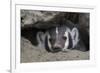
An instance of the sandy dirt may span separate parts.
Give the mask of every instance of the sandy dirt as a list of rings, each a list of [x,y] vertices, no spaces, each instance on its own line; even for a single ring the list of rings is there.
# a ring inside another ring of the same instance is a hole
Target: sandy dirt
[[[80,51],[76,50],[72,50],[67,52],[63,52],[53,53],[48,52],[44,49],[38,48],[34,48],[34,47],[29,40],[26,39],[22,37],[21,40],[21,63],[25,63],[36,62],[40,62],[55,61],[60,61],[75,60],[88,60],[89,58],[89,51],[85,52]]]

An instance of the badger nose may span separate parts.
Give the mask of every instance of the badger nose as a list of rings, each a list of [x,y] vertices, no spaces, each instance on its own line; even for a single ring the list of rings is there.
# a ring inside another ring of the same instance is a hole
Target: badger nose
[[[61,47],[59,46],[55,46],[54,49],[61,49]]]
[[[56,49],[61,49],[62,48],[61,45],[57,44],[55,44],[53,48]]]
[[[61,46],[56,44],[57,45],[54,45],[52,50],[54,51],[52,51],[53,53],[61,51]]]

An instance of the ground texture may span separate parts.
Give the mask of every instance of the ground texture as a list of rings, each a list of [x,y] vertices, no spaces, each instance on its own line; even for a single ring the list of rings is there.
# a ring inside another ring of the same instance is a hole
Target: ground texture
[[[34,48],[34,46],[30,43],[31,42],[26,39],[22,37],[21,40],[21,63],[25,63],[36,62],[40,62],[55,61],[61,61],[76,60],[88,60],[89,58],[89,51],[85,52],[80,51],[76,50],[72,50],[68,52],[64,52],[52,53],[48,52],[44,49],[38,48]]]

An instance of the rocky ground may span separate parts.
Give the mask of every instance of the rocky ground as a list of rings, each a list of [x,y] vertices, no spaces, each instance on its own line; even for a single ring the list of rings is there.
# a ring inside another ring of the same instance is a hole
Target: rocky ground
[[[55,61],[61,61],[76,60],[88,60],[89,58],[89,51],[85,52],[80,51],[76,50],[72,50],[68,52],[64,52],[52,53],[48,52],[44,49],[38,48],[34,48],[34,47],[29,40],[26,39],[22,37],[21,40],[21,63],[25,63],[36,62],[40,62]]]

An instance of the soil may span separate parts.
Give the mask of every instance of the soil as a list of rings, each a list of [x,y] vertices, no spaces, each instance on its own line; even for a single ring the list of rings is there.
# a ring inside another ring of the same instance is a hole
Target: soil
[[[61,61],[76,60],[89,60],[89,51],[84,52],[77,50],[71,50],[67,52],[61,52],[55,53],[47,52],[44,47],[44,49],[42,48],[36,48],[32,45],[30,41],[22,37],[21,38],[21,63],[26,63],[37,62],[41,62],[56,61]]]

